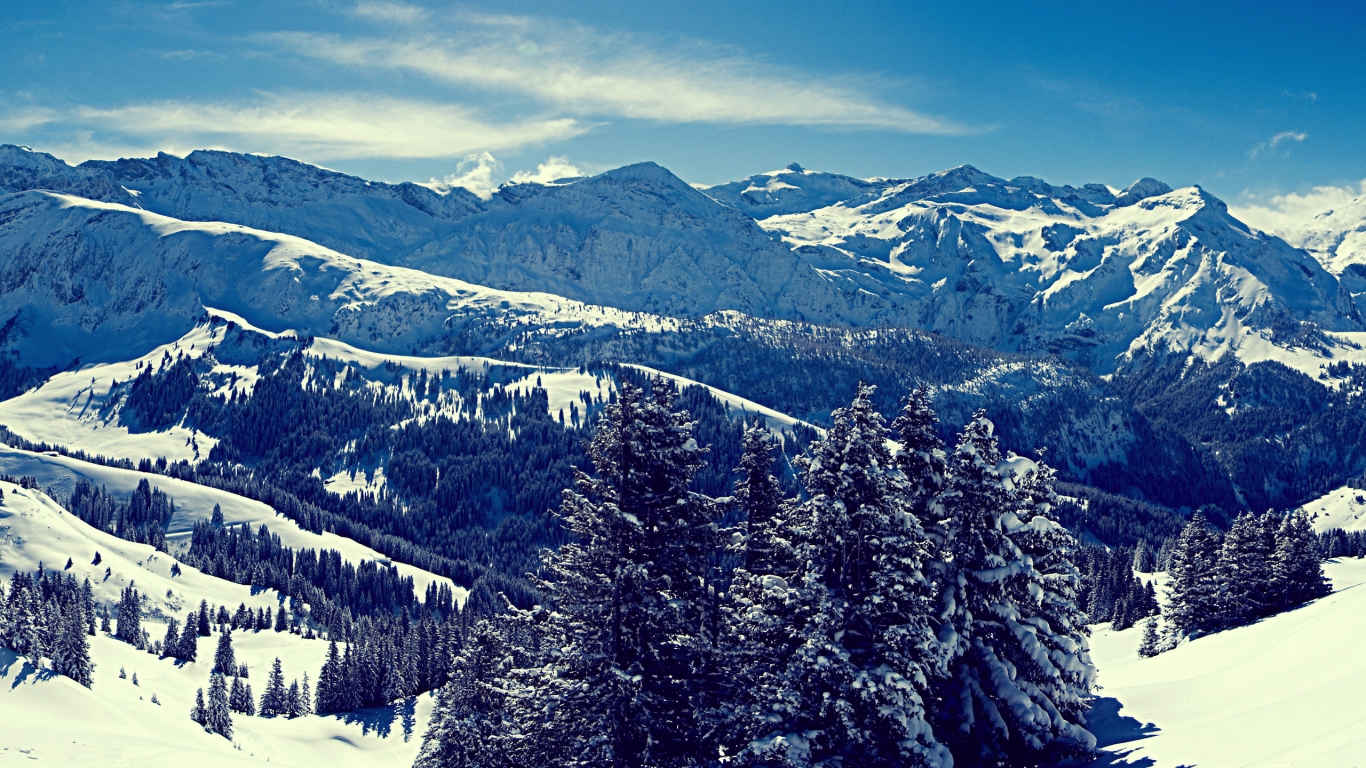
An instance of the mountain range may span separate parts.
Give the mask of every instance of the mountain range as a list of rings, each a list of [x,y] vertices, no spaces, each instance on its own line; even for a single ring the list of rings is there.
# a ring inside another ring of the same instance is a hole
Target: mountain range
[[[330,338],[384,355],[484,355],[514,362],[566,367],[603,362],[636,363],[670,371],[821,424],[862,379],[880,383],[886,409],[913,383],[929,384],[954,420],[985,404],[1002,411],[1002,440],[1018,451],[1047,448],[1069,479],[1176,508],[1300,503],[1366,470],[1366,446],[1333,438],[1331,460],[1305,450],[1343,429],[1342,412],[1356,413],[1354,362],[1366,361],[1366,320],[1360,307],[1366,252],[1359,244],[1366,208],[1361,202],[1318,218],[1288,240],[1249,228],[1207,191],[1143,178],[1127,188],[1055,186],[1030,176],[1004,180],[966,165],[914,179],[861,179],[791,167],[726,184],[694,187],[653,162],[546,184],[507,184],[485,197],[460,187],[373,182],[282,157],[211,151],[70,165],[47,154],[7,144],[0,153],[0,377],[13,395],[64,369],[133,359],[185,336],[211,311],[231,314],[264,331]],[[1290,395],[1267,395],[1268,380],[1278,392],[1309,391],[1325,417],[1318,427],[1277,419]],[[1249,454],[1281,451],[1290,468],[1248,467]]]

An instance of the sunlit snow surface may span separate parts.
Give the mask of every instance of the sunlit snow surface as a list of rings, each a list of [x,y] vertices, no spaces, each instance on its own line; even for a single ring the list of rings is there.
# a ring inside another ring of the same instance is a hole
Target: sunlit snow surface
[[[1366,560],[1346,559],[1325,566],[1336,591],[1326,598],[1251,625],[1197,639],[1147,660],[1137,656],[1143,624],[1118,633],[1099,625],[1091,640],[1092,656],[1100,671],[1101,699],[1092,720],[1112,765],[1217,768],[1239,766],[1316,766],[1350,768],[1366,765],[1366,658],[1360,651],[1366,624]],[[1119,717],[1111,715],[1118,701]]]
[[[1350,531],[1366,529],[1366,490],[1343,486],[1301,506],[1301,510],[1310,516],[1315,530],[1321,532],[1336,529]]]
[[[407,717],[406,741],[404,707],[366,710],[343,716],[311,716],[293,720],[234,716],[234,743],[206,733],[188,717],[198,688],[207,688],[217,636],[200,639],[197,664],[161,659],[103,635],[90,639],[95,684],[88,690],[47,670],[37,670],[24,658],[0,649],[0,766],[31,764],[149,766],[186,765],[200,767],[257,764],[308,766],[405,766],[413,763],[433,704],[431,695],[416,698]],[[157,611],[181,618],[202,599],[220,605],[275,609],[281,596],[270,590],[259,592],[182,567],[181,576],[170,576],[171,557],[92,529],[39,493],[0,481],[6,499],[0,506],[0,573],[7,581],[16,568],[32,570],[41,559],[49,570],[61,568],[69,556],[77,579],[91,578],[97,601],[116,602],[120,590],[132,583],[149,597],[151,617],[142,626],[157,640],[166,632]],[[327,651],[326,643],[271,631],[233,633],[236,660],[248,664],[254,694],[261,696],[273,658],[280,658],[287,681],[307,674],[314,683]],[[97,549],[103,560],[97,567],[90,564]],[[120,668],[127,670],[127,679],[118,678]]]

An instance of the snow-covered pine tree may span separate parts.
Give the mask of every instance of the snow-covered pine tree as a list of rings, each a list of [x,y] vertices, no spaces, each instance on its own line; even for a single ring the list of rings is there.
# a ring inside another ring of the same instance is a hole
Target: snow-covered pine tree
[[[783,570],[776,561],[785,559],[774,549],[784,547],[784,542],[774,540],[775,530],[783,513],[784,499],[779,481],[772,474],[777,442],[761,418],[757,418],[754,423],[746,428],[743,437],[743,451],[735,471],[738,477],[735,483],[733,496],[739,509],[745,514],[746,536],[743,567],[747,573],[770,573]],[[785,547],[790,550],[790,543]]]
[[[1059,501],[1054,489],[1056,471],[1041,462],[1032,466],[1016,457],[1006,462],[1016,465],[1014,480],[1020,511],[1001,516],[1005,532],[1023,554],[1030,581],[1022,584],[1024,591],[1011,595],[1019,614],[1013,625],[1006,620],[1018,645],[1005,655],[1017,670],[1017,682],[1052,719],[1044,751],[1052,761],[1089,756],[1096,744],[1094,736],[1084,729],[1085,717],[1094,699],[1097,672],[1089,656],[1087,617],[1079,604],[1082,578],[1072,558],[1078,547],[1075,538],[1052,517]],[[1136,617],[1144,608],[1137,597],[1143,594],[1136,586],[1129,609]]]
[[[248,709],[253,708],[245,683],[241,678],[234,677],[229,692],[229,708],[232,712],[245,714],[249,714]]]
[[[294,679],[290,684],[285,695],[284,715],[291,719],[301,716],[303,712],[302,694],[300,688],[298,680]]]
[[[1270,612],[1273,601],[1271,594],[1272,569],[1271,558],[1275,540],[1268,542],[1263,534],[1263,525],[1255,515],[1247,513],[1237,517],[1223,537],[1214,571],[1218,589],[1218,612],[1214,620],[1217,628],[1228,628],[1250,623]]]
[[[1143,636],[1138,651],[1139,657],[1150,658],[1157,655],[1160,651],[1160,642],[1157,630],[1157,617],[1150,617],[1145,623]]]
[[[198,640],[200,636],[197,627],[198,619],[195,613],[191,612],[187,618],[179,641],[176,646],[176,651],[173,655],[181,660],[193,662],[197,657]]]
[[[312,714],[312,695],[308,673],[306,671],[303,676],[303,680],[300,688],[299,703],[298,707],[300,716]]]
[[[1302,511],[1288,514],[1281,523],[1276,535],[1276,544],[1272,559],[1272,599],[1278,608],[1290,607],[1331,594],[1331,586],[1323,572],[1315,535],[1307,517]]]
[[[211,623],[209,606],[206,599],[201,601],[196,621],[196,629],[199,637],[207,637],[211,635]]]
[[[1219,591],[1216,576],[1216,568],[1220,544],[1219,537],[1210,531],[1203,514],[1197,512],[1181,533],[1172,552],[1169,566],[1170,584],[1170,597],[1166,610],[1167,623],[1176,638],[1211,631],[1218,626],[1216,622],[1219,615]]]
[[[536,750],[534,745],[528,745],[505,704],[509,682],[514,689],[519,688],[519,676],[512,673],[512,659],[506,632],[512,625],[509,621],[481,619],[471,630],[469,637],[452,663],[452,679],[438,692],[437,701],[414,768],[513,768],[520,765],[534,765],[522,760]]]
[[[179,658],[180,633],[179,628],[179,623],[174,617],[168,618],[167,629],[162,642],[162,655],[166,656]]]
[[[321,714],[326,714],[341,711],[341,694],[340,689],[344,682],[342,678],[341,660],[336,641],[330,640],[326,658],[317,679],[315,696],[316,700],[315,711]]]
[[[215,673],[211,675],[204,725],[205,730],[231,740],[233,730],[226,683],[222,675]]]
[[[71,679],[88,688],[93,684],[93,665],[90,659],[86,628],[87,621],[81,604],[73,602],[61,609],[58,634],[52,652],[54,671]]]
[[[237,666],[231,636],[231,630],[226,628],[220,633],[216,648],[212,672],[231,677],[237,673]]]
[[[285,686],[281,662],[277,656],[273,663],[266,688],[262,695],[259,710],[261,716],[266,717],[279,715],[287,713],[287,690]]]
[[[128,643],[136,645],[142,640],[141,613],[141,601],[140,594],[131,585],[121,591],[115,636]]]
[[[922,573],[929,543],[911,507],[934,480],[925,473],[911,480],[899,469],[887,447],[888,429],[872,405],[873,387],[861,384],[851,405],[833,412],[833,426],[801,462],[804,483],[811,498],[790,517],[798,530],[800,569],[789,579],[760,573],[748,592],[738,592],[735,597],[752,603],[731,612],[739,622],[727,635],[770,634],[769,644],[780,652],[772,661],[755,660],[759,667],[741,695],[737,715],[748,724],[748,741],[732,745],[743,764],[821,765],[843,763],[871,766],[944,765],[952,759],[930,729],[922,700],[927,678],[941,672],[944,659],[930,627],[930,586]],[[782,622],[797,621],[785,631]]]
[[[1022,495],[1013,476],[1014,467],[1033,464],[1024,459],[1002,460],[992,422],[979,410],[963,429],[948,465],[948,481],[937,501],[948,527],[946,579],[942,582],[940,639],[953,650],[952,675],[939,687],[937,733],[952,746],[956,765],[1029,765],[1051,758],[1058,752],[1088,751],[1096,742],[1080,723],[1088,693],[1086,682],[1092,674],[1078,627],[1067,626],[1077,607],[1066,605],[1069,586],[1037,596],[1044,576],[1033,566],[1065,532],[1040,512],[1048,495],[1044,488],[1029,489]],[[1076,576],[1067,575],[1072,563],[1058,557],[1049,570],[1065,585]],[[1027,554],[1011,538],[1011,532],[1037,540]],[[1045,608],[1037,604],[1041,596],[1054,602]],[[1020,523],[1019,513],[1033,514],[1028,523]],[[1066,656],[1056,659],[1051,653],[1061,650]]]
[[[190,714],[192,720],[204,727],[207,722],[207,710],[205,704],[203,687],[196,690],[196,699]]]
[[[554,607],[537,613],[535,620],[541,647],[554,650],[532,668],[511,671],[521,687],[514,716],[526,732],[530,764],[683,766],[696,764],[710,748],[697,714],[707,689],[709,653],[706,631],[713,578],[710,558],[717,546],[714,501],[688,491],[690,482],[704,461],[686,413],[673,411],[674,386],[662,378],[652,381],[650,397],[628,380],[622,382],[616,404],[607,405],[588,451],[598,474],[579,474],[576,491],[566,491],[559,514],[575,540],[545,558],[544,579],[537,582]]]
[[[283,632],[288,630],[288,618],[284,606],[280,604],[273,629],[276,632]]]
[[[943,542],[942,522],[932,510],[930,502],[943,489],[947,471],[946,456],[943,443],[939,436],[939,420],[932,408],[928,388],[921,386],[911,391],[905,400],[901,412],[891,424],[891,429],[901,445],[895,456],[896,464],[908,479],[912,495],[909,501],[911,509],[936,550]]]

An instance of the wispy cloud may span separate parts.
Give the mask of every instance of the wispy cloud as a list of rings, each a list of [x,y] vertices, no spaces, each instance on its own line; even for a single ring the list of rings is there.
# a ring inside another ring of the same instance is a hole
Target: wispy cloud
[[[456,105],[352,94],[263,94],[252,102],[157,101],[106,108],[83,107],[42,116],[44,123],[58,124],[76,137],[64,143],[72,161],[104,156],[108,149],[144,145],[172,148],[220,147],[325,160],[357,158],[459,158],[471,152],[513,150],[561,140],[583,133],[589,126],[570,118],[538,117],[517,121],[493,122],[471,109]],[[34,121],[39,117],[20,114],[7,119]]]
[[[501,17],[461,17],[449,33],[381,38],[354,38],[306,33],[279,33],[266,38],[284,52],[364,70],[413,72],[442,83],[520,97],[580,118],[630,118],[672,123],[755,124],[874,128],[910,133],[949,134],[968,132],[966,127],[877,98],[873,78],[824,78],[771,66],[737,52],[701,44],[666,44],[625,35],[603,34],[583,26],[507,16]]]
[[[1292,92],[1288,90],[1284,90],[1282,95],[1286,97],[1304,100],[1307,101],[1316,101],[1318,97],[1316,92],[1310,91]]]
[[[1316,215],[1341,207],[1361,195],[1366,195],[1366,179],[1357,185],[1329,186],[1314,187],[1310,193],[1274,195],[1263,201],[1255,195],[1245,192],[1243,198],[1246,204],[1239,206],[1230,206],[1229,210],[1235,217],[1259,229],[1276,234],[1283,234],[1309,222]]]
[[[490,152],[470,153],[458,163],[456,172],[439,181],[434,178],[424,185],[437,190],[462,187],[485,199],[490,199],[501,183],[504,166]],[[563,156],[553,156],[538,165],[535,171],[519,170],[507,180],[514,184],[537,183],[543,184],[558,180],[583,176],[584,172]]]
[[[423,7],[397,2],[359,2],[352,11],[358,16],[392,23],[407,24],[413,24],[426,20],[429,12]]]
[[[1268,140],[1254,145],[1249,152],[1249,158],[1255,158],[1263,152],[1274,149],[1279,145],[1287,141],[1302,142],[1308,137],[1307,133],[1296,131],[1284,131],[1273,136]]]

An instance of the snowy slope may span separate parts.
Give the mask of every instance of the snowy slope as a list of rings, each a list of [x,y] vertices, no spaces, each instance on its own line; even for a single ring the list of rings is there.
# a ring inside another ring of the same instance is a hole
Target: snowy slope
[[[400,713],[382,709],[331,717],[312,716],[291,720],[234,716],[234,744],[206,733],[188,718],[197,688],[207,687],[215,639],[201,638],[198,664],[160,659],[103,635],[91,639],[91,657],[96,666],[91,690],[34,667],[26,659],[0,649],[0,765],[27,764],[32,760],[62,764],[143,766],[192,763],[207,766],[259,764],[314,765],[409,765],[415,757],[433,698],[419,696],[411,716],[411,737],[405,742]],[[179,618],[203,599],[221,605],[276,609],[281,596],[269,590],[259,592],[183,567],[180,577],[170,576],[171,557],[89,528],[41,493],[0,482],[6,499],[0,506],[0,573],[7,581],[16,569],[61,568],[69,556],[76,562],[69,573],[92,582],[97,602],[116,603],[120,589],[132,584],[147,596],[152,617],[143,626],[156,639],[165,633],[161,613]],[[237,660],[249,665],[254,692],[259,696],[273,658],[280,657],[287,680],[307,673],[315,680],[327,650],[323,642],[270,631],[233,633]],[[103,559],[99,566],[88,565],[97,549]],[[127,670],[128,679],[118,679],[119,668]],[[153,693],[161,704],[150,703]]]
[[[1346,486],[1342,486],[1302,505],[1299,509],[1310,516],[1315,530],[1321,532],[1336,529],[1351,531],[1366,529],[1366,490]]]
[[[227,524],[248,524],[254,529],[264,524],[290,548],[336,549],[345,561],[355,564],[370,560],[390,562],[389,558],[353,540],[330,533],[316,534],[303,529],[265,504],[224,491],[156,474],[99,465],[53,454],[38,454],[0,444],[0,474],[35,477],[42,489],[53,489],[62,497],[70,494],[79,477],[104,487],[110,494],[125,502],[143,478],[170,496],[177,509],[167,528],[167,539],[172,548],[185,545],[196,522],[210,519],[214,505],[220,506]],[[467,591],[446,578],[404,563],[393,563],[403,577],[413,577],[416,589],[422,593],[430,583],[437,582],[450,586],[459,601],[463,601]],[[115,542],[119,548],[140,547],[96,531],[90,531],[102,541]],[[15,563],[0,555],[0,569],[15,567]],[[74,517],[66,516],[72,523],[80,523]],[[63,564],[70,553],[61,556]]]
[[[574,327],[610,324],[663,328],[669,321],[586,304],[547,294],[498,291],[409,269],[356,259],[300,238],[221,223],[188,223],[124,206],[45,192],[26,192],[0,198],[0,282],[0,316],[14,320],[3,341],[29,366],[129,359],[187,333],[208,307],[221,308],[267,330],[329,335],[383,351],[408,351],[458,326],[460,318],[494,315],[511,322],[557,323]]]
[[[1136,654],[1143,625],[1116,633],[1101,625],[1091,639],[1091,655],[1098,668],[1102,699],[1091,721],[1110,757],[1101,764],[1143,766],[1152,768],[1262,766],[1359,767],[1366,752],[1366,712],[1360,692],[1366,677],[1366,657],[1359,652],[1366,622],[1366,560],[1350,559],[1325,566],[1336,592],[1313,603],[1247,626],[1204,637],[1147,660]]]

